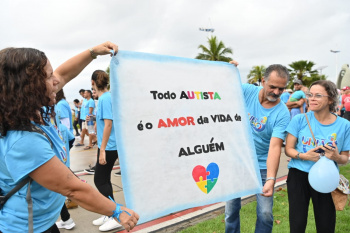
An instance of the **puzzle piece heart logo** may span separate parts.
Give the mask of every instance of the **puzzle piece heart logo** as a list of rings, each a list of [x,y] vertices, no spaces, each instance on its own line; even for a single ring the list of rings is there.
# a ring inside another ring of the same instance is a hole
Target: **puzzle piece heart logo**
[[[206,168],[200,165],[198,165],[193,169],[192,174],[193,178],[200,190],[207,194],[212,190],[216,183],[218,179],[219,173],[219,168],[217,164],[215,163],[210,163]]]

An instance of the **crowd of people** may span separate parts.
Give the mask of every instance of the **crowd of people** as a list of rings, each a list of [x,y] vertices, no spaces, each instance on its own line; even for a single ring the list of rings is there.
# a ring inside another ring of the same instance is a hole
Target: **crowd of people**
[[[0,232],[59,232],[59,228],[71,229],[76,226],[67,209],[78,205],[102,215],[91,223],[98,226],[100,231],[108,231],[122,226],[128,231],[134,228],[140,216],[132,210],[117,204],[114,199],[111,181],[111,173],[118,156],[118,150],[114,131],[111,94],[108,89],[109,79],[108,74],[101,70],[94,71],[91,76],[92,91],[80,89],[81,100],[75,98],[73,113],[64,95],[63,86],[78,75],[98,55],[109,55],[111,50],[118,51],[118,47],[109,41],[83,52],[70,59],[54,70],[45,54],[39,50],[26,48],[7,48],[0,51],[0,182],[1,194],[8,194],[23,178],[31,177],[30,181],[3,204],[0,213]],[[260,85],[242,84],[247,113],[258,120],[266,118],[264,130],[257,130],[253,121],[250,125],[254,141],[263,187],[262,194],[256,194],[257,202],[255,232],[272,232],[273,224],[273,193],[283,145],[286,154],[290,159],[288,166],[289,170],[287,182],[289,207],[290,232],[305,232],[310,199],[313,203],[317,232],[335,232],[336,214],[331,194],[320,193],[311,187],[307,178],[311,167],[324,155],[338,164],[345,164],[348,160],[350,145],[350,87],[345,87],[338,91],[334,83],[324,80],[316,81],[308,87],[304,86],[301,80],[293,80],[294,92],[286,87],[290,79],[287,68],[278,64],[268,66]],[[88,149],[98,146],[96,164],[85,170],[94,176],[95,189],[75,176],[70,169],[70,149],[74,146]],[[225,210],[225,232],[240,232],[240,219],[241,199],[237,198],[227,202]],[[85,146],[84,141],[85,137],[89,137],[89,144]],[[29,203],[32,199],[34,203],[33,208],[29,210]],[[239,64],[235,61],[230,61],[234,66]],[[79,139],[76,144],[74,134]],[[323,153],[315,152],[321,148]],[[61,220],[56,222],[60,214]],[[28,210],[22,207],[28,205]],[[90,122],[94,122],[92,129]]]

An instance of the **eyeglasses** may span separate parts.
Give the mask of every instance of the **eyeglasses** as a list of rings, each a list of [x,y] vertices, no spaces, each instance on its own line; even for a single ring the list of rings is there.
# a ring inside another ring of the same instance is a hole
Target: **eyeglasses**
[[[309,99],[314,97],[316,99],[322,99],[322,97],[330,97],[328,95],[316,94],[314,95],[310,93],[309,93],[305,95],[307,96],[306,97]]]

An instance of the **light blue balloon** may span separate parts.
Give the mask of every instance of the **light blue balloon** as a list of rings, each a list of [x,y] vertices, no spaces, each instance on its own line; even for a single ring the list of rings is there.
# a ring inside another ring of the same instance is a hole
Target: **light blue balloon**
[[[321,156],[320,160],[317,161],[311,168],[309,172],[308,179],[310,184],[312,188],[321,193],[329,193],[335,190],[337,187],[339,183],[340,175],[339,177],[339,172],[334,162],[326,157],[327,156]]]

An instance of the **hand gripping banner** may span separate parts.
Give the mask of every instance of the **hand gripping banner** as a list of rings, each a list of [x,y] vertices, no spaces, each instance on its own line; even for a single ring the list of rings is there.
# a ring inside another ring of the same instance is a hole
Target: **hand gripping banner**
[[[188,208],[220,202],[247,195],[261,193],[262,187],[258,164],[245,108],[243,93],[238,70],[233,65],[223,62],[217,62],[125,51],[120,51],[112,58],[110,66],[111,91],[113,107],[113,116],[122,173],[122,179],[126,205],[140,214],[140,222],[144,222]]]

